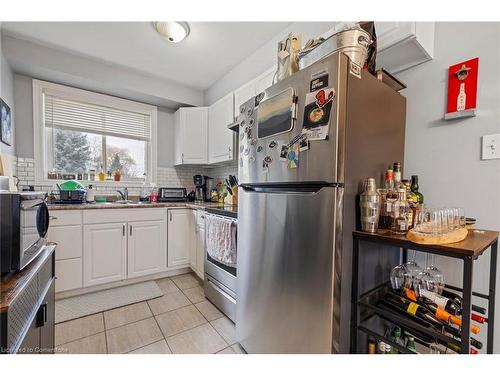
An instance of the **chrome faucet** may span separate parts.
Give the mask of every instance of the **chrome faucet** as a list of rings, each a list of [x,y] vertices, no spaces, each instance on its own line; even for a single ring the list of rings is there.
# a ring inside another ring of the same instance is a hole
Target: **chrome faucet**
[[[128,189],[126,186],[123,190],[123,192],[119,190],[116,191],[120,194],[120,195],[122,199],[123,200],[127,201],[128,199]]]

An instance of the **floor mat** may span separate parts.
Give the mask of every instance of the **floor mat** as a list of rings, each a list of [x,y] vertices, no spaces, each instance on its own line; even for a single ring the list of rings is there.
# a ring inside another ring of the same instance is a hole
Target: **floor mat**
[[[67,298],[56,301],[55,308],[55,322],[59,323],[104,311],[150,299],[162,296],[163,292],[154,281],[148,281],[140,283],[110,289],[86,294]]]

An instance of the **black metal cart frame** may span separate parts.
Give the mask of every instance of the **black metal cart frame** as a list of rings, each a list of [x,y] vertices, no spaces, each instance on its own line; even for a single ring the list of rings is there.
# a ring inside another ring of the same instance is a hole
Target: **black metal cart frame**
[[[360,308],[366,309],[370,312],[396,324],[400,324],[451,344],[460,345],[462,354],[468,354],[470,350],[470,337],[472,296],[487,300],[488,304],[487,311],[487,344],[486,351],[488,355],[493,353],[494,331],[495,297],[498,233],[495,240],[489,243],[485,243],[482,249],[473,255],[451,250],[447,251],[443,246],[422,245],[410,242],[401,236],[384,236],[354,231],[353,236],[352,302],[351,311],[351,353],[358,353],[358,335],[360,331],[395,347],[403,353],[411,353],[409,350],[393,342],[364,325],[360,317]],[[459,259],[463,260],[463,273],[462,288],[446,284],[447,289],[457,291],[462,293],[463,302],[461,340],[457,340],[433,329],[425,327],[414,321],[399,314],[382,309],[366,301],[368,297],[386,287],[391,283],[387,280],[374,288],[361,294],[359,288],[359,270],[360,242],[373,243],[398,249],[402,254],[403,262],[406,262],[408,250],[411,250]],[[473,271],[474,261],[490,247],[490,264],[489,291],[487,295],[473,291]]]

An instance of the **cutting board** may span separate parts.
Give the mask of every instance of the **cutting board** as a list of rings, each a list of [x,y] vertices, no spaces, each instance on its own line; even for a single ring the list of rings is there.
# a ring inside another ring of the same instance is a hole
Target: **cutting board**
[[[12,165],[13,165],[12,158],[10,155],[3,153],[4,154],[0,154],[0,175],[6,176],[9,177],[9,190],[12,191],[17,191],[17,188],[14,183]]]

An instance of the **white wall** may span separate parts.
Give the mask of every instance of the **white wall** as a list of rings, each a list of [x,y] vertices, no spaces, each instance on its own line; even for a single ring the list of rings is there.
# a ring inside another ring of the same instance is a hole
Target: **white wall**
[[[460,206],[465,208],[466,215],[477,218],[477,228],[500,230],[500,160],[480,161],[480,136],[500,132],[500,23],[436,23],[434,60],[399,74],[398,77],[409,87],[401,93],[407,97],[407,114],[404,175],[417,174],[426,205],[431,207],[450,206]],[[447,69],[450,65],[479,56],[478,113],[476,117],[452,121],[443,121],[445,109],[447,90]],[[483,292],[488,293],[489,252],[477,262],[474,272],[474,287]],[[460,264],[446,259],[439,259],[439,265],[445,272],[446,282],[460,286],[462,273],[457,271]],[[500,353],[500,309],[497,308],[496,319],[495,352]],[[497,283],[496,300],[500,301],[499,281]]]
[[[15,129],[14,90],[13,85],[13,73],[11,68],[4,56],[3,47],[4,47],[0,41],[0,96],[4,101],[10,108],[11,112],[12,140],[12,145],[10,146],[0,142],[0,153],[6,153],[11,155],[15,155],[15,136],[16,138]],[[1,24],[0,26],[0,40],[1,38]]]
[[[209,105],[213,103],[223,96],[246,83],[276,64],[277,43],[285,37],[291,32],[301,33],[303,45],[307,40],[318,36],[333,28],[336,22],[296,22],[286,28],[249,56],[208,89],[205,93],[205,104]]]

